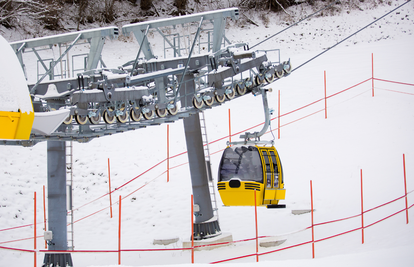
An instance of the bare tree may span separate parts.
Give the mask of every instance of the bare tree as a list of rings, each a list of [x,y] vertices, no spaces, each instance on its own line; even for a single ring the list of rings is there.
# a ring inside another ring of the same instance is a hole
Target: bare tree
[[[44,27],[50,29],[55,30],[59,28],[59,21],[60,17],[59,11],[61,8],[61,4],[59,1],[47,0],[42,1],[40,0],[4,0],[0,2],[0,24],[8,28],[15,27],[19,17],[25,16],[29,16],[38,19],[44,23]]]

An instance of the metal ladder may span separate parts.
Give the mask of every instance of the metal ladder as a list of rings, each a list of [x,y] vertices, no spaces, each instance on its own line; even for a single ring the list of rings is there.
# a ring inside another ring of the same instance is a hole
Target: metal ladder
[[[215,190],[215,185],[211,169],[211,165],[209,147],[207,135],[206,123],[205,120],[204,111],[201,111],[199,114],[201,131],[202,135],[202,139],[204,151],[208,180],[209,186],[210,196],[212,204],[213,212],[214,216],[216,216],[218,222],[218,212],[216,195]]]
[[[67,199],[67,236],[68,250],[74,250],[74,230],[73,225],[74,221],[73,210],[72,206],[73,202],[72,194],[73,190],[73,145],[72,141],[66,141],[66,177]]]

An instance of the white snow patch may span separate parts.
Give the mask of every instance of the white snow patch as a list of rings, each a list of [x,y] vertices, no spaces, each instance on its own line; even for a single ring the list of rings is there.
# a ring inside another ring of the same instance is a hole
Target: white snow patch
[[[33,112],[33,109],[25,77],[22,69],[15,53],[7,41],[0,35],[0,74],[0,110],[5,111],[18,112],[19,110],[23,113],[29,113]]]

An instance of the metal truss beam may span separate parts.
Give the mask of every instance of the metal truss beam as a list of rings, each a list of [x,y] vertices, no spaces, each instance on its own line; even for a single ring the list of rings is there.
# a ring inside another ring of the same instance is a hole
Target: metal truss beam
[[[47,69],[45,76],[53,73],[53,68],[73,46],[80,40],[87,40],[90,44],[90,51],[88,55],[88,61],[87,70],[96,69],[100,60],[105,38],[108,37],[112,39],[117,38],[119,32],[117,27],[106,27],[69,33],[30,39],[20,41],[12,42],[10,44],[17,56],[23,69],[24,69],[23,54],[26,49],[31,49],[37,56],[43,67]],[[57,60],[52,62],[51,68],[46,68],[44,62],[36,51],[36,48],[45,46],[50,48],[57,44],[60,48],[62,44],[66,44],[71,43],[70,47],[66,49],[65,53]],[[44,77],[40,78],[44,80]]]
[[[155,58],[149,42],[145,37],[144,31],[148,31],[148,29],[154,29],[162,34],[161,35],[179,56],[181,52],[174,47],[171,43],[159,29],[162,27],[172,27],[189,23],[196,23],[202,21],[210,21],[214,24],[213,35],[213,53],[219,50],[221,46],[224,33],[224,29],[227,17],[237,20],[239,17],[239,12],[237,8],[229,8],[227,9],[200,13],[179,17],[157,20],[155,21],[143,22],[127,25],[122,27],[122,33],[127,36],[132,32],[140,45],[141,43],[140,51],[142,50],[144,55],[147,60]]]

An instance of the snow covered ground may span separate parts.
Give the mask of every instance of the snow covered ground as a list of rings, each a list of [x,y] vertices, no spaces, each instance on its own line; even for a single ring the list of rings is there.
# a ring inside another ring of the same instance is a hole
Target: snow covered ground
[[[279,210],[258,209],[259,235],[276,236],[288,240],[279,247],[286,247],[311,240],[311,230],[291,234],[310,226],[310,214],[292,215],[290,210],[310,208],[309,180],[313,181],[315,213],[315,224],[360,214],[360,169],[364,172],[364,208],[368,209],[404,195],[403,168],[402,158],[405,153],[408,191],[414,190],[414,104],[414,87],[375,81],[375,97],[371,97],[371,81],[328,100],[328,120],[322,111],[292,124],[288,123],[324,108],[323,101],[281,119],[281,138],[275,142],[283,163],[287,193],[285,202],[288,208]],[[327,74],[327,93],[331,95],[371,77],[371,53],[374,53],[374,77],[413,84],[414,3],[410,3],[402,9],[274,84],[269,103],[277,110],[278,97],[277,90],[281,91],[281,113],[283,114],[322,98],[324,94],[324,70]],[[110,219],[109,208],[92,216],[85,217],[109,206],[108,196],[83,206],[108,192],[107,162],[110,158],[112,190],[119,187],[166,158],[166,125],[163,125],[96,139],[86,144],[74,143],[74,206],[79,208],[75,212],[75,246],[76,250],[117,250],[118,206],[113,207],[114,216]],[[166,248],[179,248],[190,236],[190,201],[191,189],[188,164],[172,169],[167,184],[164,163],[115,192],[112,199],[115,203],[119,195],[125,196],[144,186],[122,201],[122,248],[165,248],[151,243],[156,238],[180,237],[179,241]],[[316,258],[312,259],[310,244],[260,257],[259,266],[350,266],[412,266],[414,262],[414,209],[409,210],[410,223],[406,224],[405,212],[365,229],[365,243],[361,245],[361,232],[358,231],[315,244]],[[33,191],[38,195],[38,223],[42,221],[43,207],[41,203],[42,188],[46,181],[46,143],[40,143],[32,148],[0,146],[0,230],[33,223]],[[295,67],[341,39],[404,1],[392,1],[392,6],[384,5],[372,10],[343,12],[335,16],[314,18],[299,25],[264,44],[259,49],[281,48],[282,60],[290,59]],[[209,141],[228,135],[228,109],[231,109],[232,133],[238,132],[264,121],[261,98],[249,95],[205,112]],[[232,234],[234,241],[255,237],[254,209],[250,207],[223,207],[219,201],[219,219],[222,230]],[[190,267],[191,257],[189,251],[161,252],[122,252],[122,266],[177,265]],[[248,41],[253,44],[283,28],[278,17],[270,16],[269,22],[245,28],[229,27],[227,37],[233,41]],[[195,262],[200,266],[215,261],[255,253],[255,242],[251,241],[209,251],[196,251]],[[135,42],[108,41],[104,49],[104,58],[107,64],[117,65],[133,57],[137,46]],[[72,253],[75,266],[117,266],[117,253]],[[0,232],[0,246],[33,249],[33,240],[5,243],[10,240],[23,239],[33,236],[32,226]],[[360,217],[343,222],[315,227],[315,240],[360,227]],[[33,265],[33,254],[0,249],[0,266]],[[186,151],[182,121],[170,125],[170,156]],[[405,202],[401,200],[365,215],[365,226],[404,208]],[[252,257],[231,262],[228,266],[252,265],[255,259]],[[210,145],[211,153],[226,148],[224,140]],[[187,162],[186,154],[171,160],[171,167]],[[212,154],[213,171],[217,169],[221,153]],[[409,194],[408,205],[414,204],[414,194]],[[43,261],[43,253],[38,253],[38,266]],[[37,247],[42,249],[43,238],[38,238]],[[260,254],[275,248],[260,248]],[[306,10],[287,10],[291,12],[305,12]],[[269,133],[264,139],[273,139]],[[271,126],[277,128],[276,119]],[[393,90],[410,94],[386,91]]]

